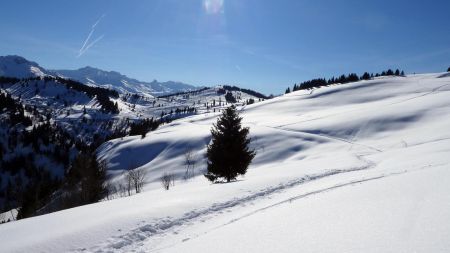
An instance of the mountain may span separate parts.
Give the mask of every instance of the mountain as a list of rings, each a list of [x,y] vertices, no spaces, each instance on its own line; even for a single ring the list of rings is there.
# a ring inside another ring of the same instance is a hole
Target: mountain
[[[383,77],[358,82],[297,91],[259,103],[239,107],[243,126],[249,128],[253,148],[257,154],[246,175],[235,182],[212,184],[204,178],[206,145],[212,140],[210,130],[218,114],[195,115],[163,126],[144,137],[136,136],[113,139],[96,149],[102,159],[108,163],[110,182],[117,189],[108,197],[116,199],[0,225],[0,240],[4,252],[297,252],[448,252],[450,248],[449,234],[450,206],[450,131],[450,76],[438,73],[392,77]],[[130,168],[137,168],[146,173],[144,192],[130,197],[121,190],[127,182],[124,172]],[[188,180],[183,179],[186,169],[186,153],[195,159],[195,177]],[[174,175],[175,181],[168,192],[161,187],[161,175]]]
[[[154,80],[151,82],[145,82],[134,79],[115,71],[106,71],[88,66],[86,67],[75,70],[48,70],[40,66],[35,62],[30,61],[20,56],[14,55],[9,55],[7,56],[0,56],[0,76],[12,77],[19,78],[42,77],[47,75],[58,76],[78,81],[91,86],[96,86],[116,90],[122,94],[129,93],[135,93],[146,96],[155,96],[195,90],[199,88],[192,85],[173,81],[161,82]]]
[[[106,71],[88,66],[75,70],[57,70],[51,71],[58,75],[67,78],[73,79],[89,85],[93,85],[117,90],[121,93],[131,93],[144,94],[161,95],[171,93],[182,92],[196,89],[196,87],[185,83],[171,81],[163,82],[159,82],[155,80],[151,82],[145,82],[134,79],[115,71]]]
[[[40,66],[36,63],[28,60],[20,56],[12,55],[8,56],[0,56],[0,76],[14,77],[19,78],[27,78],[31,77],[44,76],[49,74],[49,72]]]

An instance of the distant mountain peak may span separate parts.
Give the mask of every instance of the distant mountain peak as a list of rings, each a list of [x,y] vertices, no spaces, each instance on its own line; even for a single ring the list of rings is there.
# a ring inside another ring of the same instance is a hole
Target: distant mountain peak
[[[89,85],[95,85],[117,90],[122,93],[141,93],[155,95],[159,95],[171,93],[182,92],[196,89],[195,86],[179,82],[172,81],[160,82],[155,79],[151,82],[144,82],[127,76],[116,71],[107,71],[97,68],[89,66],[84,67],[76,70],[55,70],[54,72],[63,77],[73,79]]]
[[[36,62],[30,61],[21,56],[15,55],[9,55],[5,56],[0,56],[0,76],[4,76],[20,78],[24,78],[48,75],[48,72],[43,68],[39,66]]]

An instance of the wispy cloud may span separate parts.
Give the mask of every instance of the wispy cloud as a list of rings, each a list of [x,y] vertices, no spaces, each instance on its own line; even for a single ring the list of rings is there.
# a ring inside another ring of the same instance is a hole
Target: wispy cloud
[[[99,36],[98,38],[91,42],[91,38],[95,31],[96,26],[100,23],[100,22],[106,15],[107,14],[103,14],[91,27],[91,29],[87,37],[84,41],[82,46],[79,50],[78,53],[77,58],[81,57],[83,54],[87,52],[89,48],[90,48],[100,41],[102,38],[103,40],[104,35]]]

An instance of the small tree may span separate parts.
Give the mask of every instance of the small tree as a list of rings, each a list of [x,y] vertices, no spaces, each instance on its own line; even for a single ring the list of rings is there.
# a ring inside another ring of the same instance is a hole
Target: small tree
[[[193,176],[196,163],[196,159],[193,151],[192,148],[187,148],[184,155],[185,159],[185,163],[186,169],[185,174],[183,178],[186,180],[187,180]]]
[[[239,175],[245,174],[249,165],[256,154],[254,150],[249,150],[249,145],[251,140],[247,137],[249,133],[249,128],[242,128],[241,123],[242,118],[238,114],[236,107],[232,106],[225,109],[211,130],[212,137],[212,141],[207,147],[207,167],[208,171],[205,177],[209,180],[213,182],[220,178],[224,178],[228,183]]]
[[[128,194],[128,196],[131,196],[133,187],[132,182],[132,177],[131,177],[129,172],[126,175],[126,190]],[[131,170],[127,170],[129,171]]]
[[[229,103],[235,103],[237,102],[235,97],[233,96],[232,92],[227,92],[225,96],[226,101]]]
[[[170,173],[165,172],[161,177],[160,180],[162,185],[165,190],[169,190],[170,186],[174,186],[175,185],[174,180],[174,175]]]
[[[360,79],[365,80],[370,80],[371,78],[370,74],[367,72],[365,72],[361,77]]]
[[[136,193],[140,193],[143,187],[143,185],[145,178],[145,173],[143,170],[135,169],[129,169],[127,173],[126,179],[127,181],[127,190],[129,195],[131,195],[131,194],[133,187]]]

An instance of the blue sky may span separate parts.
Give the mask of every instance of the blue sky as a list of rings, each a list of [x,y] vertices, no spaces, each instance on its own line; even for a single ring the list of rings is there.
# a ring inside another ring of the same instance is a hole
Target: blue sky
[[[87,65],[107,70],[114,70],[146,82],[155,79],[162,81],[173,80],[199,85],[234,84],[273,94],[282,93],[286,87],[305,80],[317,77],[328,77],[348,72],[380,71],[386,68],[403,68],[407,73],[444,72],[450,65],[450,1],[383,0],[375,1],[351,0],[345,1],[277,0],[123,0],[31,1],[3,1],[0,19],[0,55],[17,54],[32,60],[49,69],[76,69]]]

